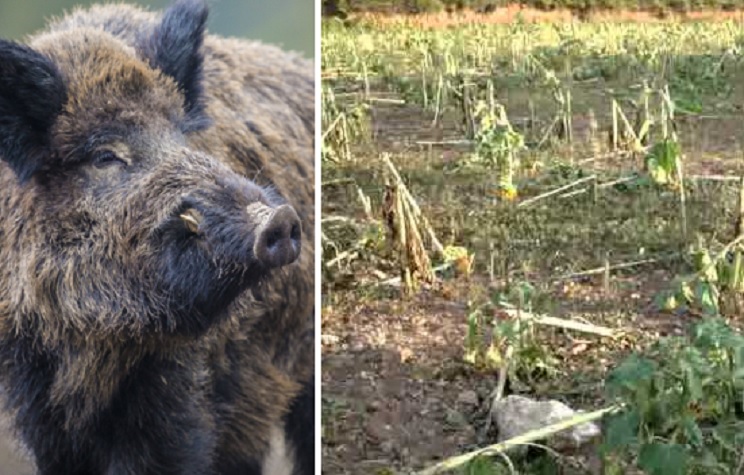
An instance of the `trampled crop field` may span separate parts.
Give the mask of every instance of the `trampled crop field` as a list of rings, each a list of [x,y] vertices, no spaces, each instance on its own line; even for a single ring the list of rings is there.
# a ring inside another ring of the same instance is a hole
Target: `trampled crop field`
[[[735,20],[643,22],[602,20],[554,23],[453,21],[434,26],[414,21],[379,21],[372,16],[346,22],[326,20],[322,35],[323,105],[323,473],[382,473],[417,470],[497,441],[487,415],[493,398],[508,393],[560,400],[585,411],[629,404],[601,422],[603,437],[577,453],[535,450],[510,462],[523,473],[735,473],[743,455],[741,407],[741,337],[735,330],[741,322],[744,275],[739,224],[744,170],[744,24]],[[511,473],[505,458],[499,457],[458,466],[469,473]]]

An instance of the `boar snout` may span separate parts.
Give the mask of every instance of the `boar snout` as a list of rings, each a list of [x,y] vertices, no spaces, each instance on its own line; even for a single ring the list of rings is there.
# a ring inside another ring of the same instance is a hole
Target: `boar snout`
[[[220,254],[238,256],[252,255],[254,262],[266,270],[282,267],[290,264],[297,260],[301,252],[302,228],[300,219],[294,208],[287,204],[274,207],[258,201],[245,206],[242,212],[226,216],[223,212],[215,214],[213,210],[203,208],[205,214],[196,208],[192,200],[188,200],[188,204],[181,205],[184,210],[178,213],[178,217],[184,227],[192,234],[208,238],[218,228],[217,236],[223,241],[223,245],[210,247]],[[231,230],[229,235],[224,234],[226,230]]]
[[[265,217],[257,229],[253,252],[257,260],[266,268],[278,268],[294,262],[300,254],[302,233],[300,220],[294,208],[286,204],[272,210],[259,203],[248,208],[254,208],[258,206],[264,206],[270,213],[259,213]]]

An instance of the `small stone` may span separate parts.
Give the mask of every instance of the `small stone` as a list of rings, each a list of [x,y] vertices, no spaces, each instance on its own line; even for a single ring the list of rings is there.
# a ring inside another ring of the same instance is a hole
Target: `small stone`
[[[459,394],[457,398],[457,402],[462,405],[472,407],[477,407],[479,403],[478,395],[475,391],[471,390],[464,390]]]
[[[388,416],[383,412],[377,412],[370,417],[366,425],[366,432],[372,442],[379,444],[389,439],[392,431],[392,428],[388,422]]]
[[[459,430],[468,425],[467,418],[460,412],[451,408],[447,409],[445,417],[447,424],[452,427]]]
[[[388,454],[392,454],[394,452],[395,446],[394,442],[391,440],[384,440],[380,445],[380,450],[384,453]]]

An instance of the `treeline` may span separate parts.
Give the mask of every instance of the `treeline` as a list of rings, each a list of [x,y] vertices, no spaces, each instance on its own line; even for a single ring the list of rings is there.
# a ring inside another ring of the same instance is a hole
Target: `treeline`
[[[744,9],[744,0],[524,0],[520,1],[502,0],[323,0],[323,15],[328,16],[342,16],[348,13],[358,12],[418,13],[469,9],[488,13],[499,7],[517,4],[525,7],[543,10],[566,9],[584,12],[595,10],[630,10],[662,12],[681,12],[701,10],[719,10],[728,11]]]

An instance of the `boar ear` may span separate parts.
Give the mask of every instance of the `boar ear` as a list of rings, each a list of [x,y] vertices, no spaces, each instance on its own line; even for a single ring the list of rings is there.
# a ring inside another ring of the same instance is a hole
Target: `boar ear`
[[[208,8],[203,0],[177,0],[165,11],[161,20],[143,46],[143,51],[153,68],[157,68],[174,79],[179,89],[184,96],[184,108],[187,114],[188,122],[186,129],[193,130],[205,125],[206,118],[203,116],[202,87],[201,81],[203,57],[201,50],[208,13]]]
[[[25,45],[0,39],[0,159],[8,163],[21,181],[25,182],[42,166],[44,161],[51,154],[51,127],[62,109],[66,100],[66,87],[60,74],[53,61]]]

